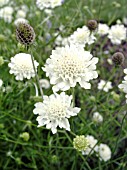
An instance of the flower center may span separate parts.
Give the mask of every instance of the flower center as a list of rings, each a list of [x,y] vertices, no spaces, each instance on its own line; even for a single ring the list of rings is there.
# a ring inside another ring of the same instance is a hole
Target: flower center
[[[48,107],[48,115],[50,119],[50,120],[54,120],[62,118],[65,118],[66,114],[66,108],[65,104],[58,100],[57,101],[51,102]]]
[[[84,73],[84,64],[83,60],[75,56],[66,56],[59,58],[56,63],[55,66],[55,70],[62,78],[67,79],[70,77],[71,78],[79,76],[81,76],[82,73]]]

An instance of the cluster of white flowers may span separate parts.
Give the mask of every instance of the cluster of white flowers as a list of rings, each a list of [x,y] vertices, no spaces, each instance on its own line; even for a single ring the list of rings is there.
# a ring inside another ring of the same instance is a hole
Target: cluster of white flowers
[[[122,25],[119,24],[115,24],[117,25],[110,26],[112,27],[110,28],[108,37],[111,41],[112,43],[117,45],[121,44],[122,40],[125,40],[126,38],[126,34],[127,30],[124,25],[120,24]]]
[[[106,24],[99,23],[98,26],[97,33],[102,36],[108,34],[109,32],[109,26]]]
[[[14,11],[12,7],[8,6],[1,8],[0,11],[0,17],[2,20],[3,18],[5,22],[11,23],[13,18],[12,16],[13,12]]]
[[[52,55],[48,58],[46,62],[45,67],[41,68],[46,72],[46,77],[47,75],[50,79],[50,83],[54,85],[53,87],[53,91],[56,92],[60,90],[65,91],[69,89],[71,88],[69,87],[75,87],[77,83],[78,82],[82,88],[89,89],[91,88],[91,83],[90,85],[89,81],[98,77],[98,75],[96,69],[96,65],[98,61],[98,58],[93,57],[90,53],[91,52],[86,51],[85,52],[83,48],[78,48],[74,45],[71,45],[69,46],[62,47],[52,51]]]
[[[63,0],[36,0],[36,4],[39,9],[42,10],[46,8],[54,8],[58,6],[61,6],[63,2]]]
[[[77,28],[77,29],[69,38],[68,36],[69,43],[74,44],[77,46],[80,46],[85,47],[86,44],[90,44],[89,45],[95,42],[96,38],[93,34],[94,33],[91,33],[87,26],[83,26],[82,28]]]
[[[17,18],[14,22],[14,23],[17,27],[19,25],[17,24],[24,23],[28,24],[30,22],[24,18]]]
[[[88,144],[89,144],[85,150],[86,151],[82,151],[83,156],[84,155],[87,155],[95,153],[97,157],[98,155],[99,157],[99,159],[105,161],[105,162],[111,159],[111,150],[108,145],[102,143],[99,145],[97,145],[97,141],[98,143],[97,139],[96,139],[91,135],[87,135],[86,138],[88,142]]]
[[[108,145],[101,143],[98,147],[98,148],[97,152],[100,159],[101,160],[105,161],[105,162],[111,159],[111,150]]]
[[[98,84],[98,88],[99,90],[103,90],[103,91],[107,92],[114,87],[112,87],[112,82],[110,81],[106,82],[105,80],[100,80],[100,82]]]
[[[93,119],[92,117],[93,122],[99,123],[103,122],[103,116],[98,112],[94,112],[93,115]]]
[[[15,76],[16,80],[21,80],[21,81],[25,78],[30,79],[31,77],[35,77],[35,74],[31,58],[31,55],[30,54],[22,53],[18,53],[20,54],[16,54],[13,58],[12,56],[11,61],[8,65],[10,68],[10,74],[14,74],[16,77]],[[39,64],[35,59],[34,62],[36,70],[37,72],[37,67]]]
[[[96,152],[97,150],[97,141],[98,143],[97,139],[96,139],[91,135],[87,135],[86,138],[88,141],[89,145],[85,151],[82,151],[82,154],[85,155],[93,154],[95,150]]]
[[[127,102],[127,67],[125,70],[124,68],[124,72],[126,75],[124,77],[124,82],[123,80],[121,85],[120,83],[118,87],[123,90],[124,93],[126,93],[125,97],[126,99],[126,104]]]
[[[46,125],[47,130],[48,129],[52,129],[51,130],[54,135],[57,131],[57,126],[58,126],[67,130],[70,131],[70,125],[68,119],[69,118],[72,116],[76,116],[79,113],[80,109],[80,108],[75,107],[73,108],[71,104],[72,96],[68,96],[63,92],[59,94],[53,94],[48,97],[49,96],[44,96],[43,99],[44,97],[43,103],[41,102],[36,103],[35,106],[36,108],[33,110],[34,114],[39,114],[39,116],[37,118],[38,123],[38,127]]]
[[[9,0],[0,0],[0,7],[1,7],[9,3]]]

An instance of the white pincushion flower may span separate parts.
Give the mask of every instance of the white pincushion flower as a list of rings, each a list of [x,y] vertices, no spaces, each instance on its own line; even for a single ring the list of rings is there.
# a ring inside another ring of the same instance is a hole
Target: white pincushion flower
[[[35,73],[33,68],[32,59],[31,61],[31,56],[30,54],[22,53],[18,53],[20,54],[16,54],[13,58],[12,56],[11,61],[8,65],[10,68],[10,74],[14,74],[16,77],[15,76],[16,80],[21,80],[22,82],[23,78],[31,79],[29,78],[34,77],[35,77]],[[35,59],[34,62],[36,70],[37,72],[37,67],[39,64]]]
[[[5,22],[11,23],[11,22],[13,18],[12,19],[13,8],[8,6],[6,7],[5,7],[1,9],[0,10],[0,17],[2,20],[3,18]]]
[[[27,25],[29,21],[23,18],[17,18],[14,22],[14,23],[17,27],[19,23],[27,23]]]
[[[50,84],[48,80],[46,79],[41,79],[39,80],[40,84],[41,87],[46,89],[50,88]]]
[[[54,8],[58,6],[62,5],[62,0],[36,0],[36,4],[39,9],[42,10],[46,8]]]
[[[113,44],[117,44],[117,45],[121,44],[121,41],[126,39],[126,33],[127,29],[123,26],[125,25],[121,25],[117,24],[118,25],[113,25],[109,31],[109,33],[108,37],[111,41]]]
[[[0,0],[0,7],[1,7],[7,4],[8,2],[9,4],[9,0]]]
[[[69,89],[71,88],[69,87],[75,87],[78,81],[80,85],[80,86],[86,89],[90,89],[91,87],[91,83],[90,85],[89,81],[98,77],[98,75],[96,69],[96,63],[98,62],[98,58],[93,57],[90,53],[91,52],[86,51],[85,52],[83,48],[77,48],[76,46],[72,45],[68,46],[62,47],[52,51],[52,54],[49,59],[47,59],[46,63],[44,68],[42,68],[46,73],[46,77],[47,75],[50,79],[50,83],[54,85],[53,87],[53,91],[56,92],[60,90],[65,91]]]
[[[110,81],[106,82],[105,80],[101,80],[98,84],[98,89],[100,90],[104,90],[102,91],[108,92],[109,90],[113,88],[112,85],[112,83]]]
[[[102,36],[103,35],[104,35],[108,34],[109,30],[109,28],[107,24],[103,24],[99,23],[98,25],[98,29],[97,33]]]
[[[125,69],[124,70],[125,75],[126,74],[124,78],[124,81],[122,81],[122,85],[121,83],[118,87],[123,90],[124,93],[127,93],[127,68]]]
[[[39,116],[37,118],[38,123],[38,127],[46,125],[47,130],[48,129],[52,129],[51,130],[54,135],[57,131],[57,126],[58,126],[67,130],[70,131],[70,125],[68,119],[69,118],[72,116],[76,116],[79,113],[80,109],[80,108],[75,107],[73,108],[71,104],[72,96],[68,96],[63,92],[59,94],[53,94],[48,97],[49,96],[44,96],[44,100],[43,103],[41,102],[36,103],[35,106],[36,108],[33,110],[34,114],[39,114]]]
[[[108,145],[104,144],[100,144],[98,147],[98,155],[100,156],[100,160],[104,160],[105,162],[109,160],[110,158],[111,160],[111,150]]]
[[[17,15],[16,13],[16,18],[25,18],[26,16],[26,11],[22,10],[18,10]]]
[[[94,122],[100,123],[103,122],[103,118],[101,114],[99,112],[95,112],[94,114],[93,112],[93,118],[92,118]]]
[[[0,89],[2,87],[3,83],[2,79],[0,79]]]
[[[89,145],[85,151],[82,151],[82,154],[85,155],[89,155],[91,152],[91,154],[95,152],[93,151],[97,151],[98,147],[97,145],[96,147],[97,141],[98,143],[97,139],[96,139],[91,135],[87,135],[86,138],[89,144]]]
[[[83,28],[77,28],[77,29],[69,38],[70,43],[77,45],[75,46],[79,46],[79,45],[83,47],[85,47],[86,44],[90,44],[89,45],[93,43],[95,43],[93,42],[97,39],[95,37],[86,26],[81,27]]]

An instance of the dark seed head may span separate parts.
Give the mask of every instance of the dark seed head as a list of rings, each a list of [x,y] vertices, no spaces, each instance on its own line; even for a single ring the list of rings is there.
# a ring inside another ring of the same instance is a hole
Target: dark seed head
[[[16,35],[17,39],[21,44],[28,45],[32,44],[35,38],[35,34],[34,30],[29,24],[25,23],[19,23],[17,26],[16,31]]]
[[[88,27],[90,31],[93,31],[97,29],[98,25],[97,21],[95,20],[89,20],[87,24],[87,28]]]
[[[112,60],[115,65],[120,65],[124,63],[124,61],[125,57],[124,57],[123,53],[119,52],[117,52],[112,56]]]

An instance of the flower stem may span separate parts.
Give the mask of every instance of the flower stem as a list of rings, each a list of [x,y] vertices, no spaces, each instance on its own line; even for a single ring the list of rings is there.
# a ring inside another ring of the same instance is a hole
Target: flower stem
[[[75,107],[75,90],[73,86],[72,91],[72,95],[73,99],[72,97],[73,107]]]
[[[43,91],[40,84],[38,75],[35,67],[33,53],[32,55],[32,50],[30,49],[31,58],[34,70],[37,83],[39,87],[40,93],[43,101]]]

